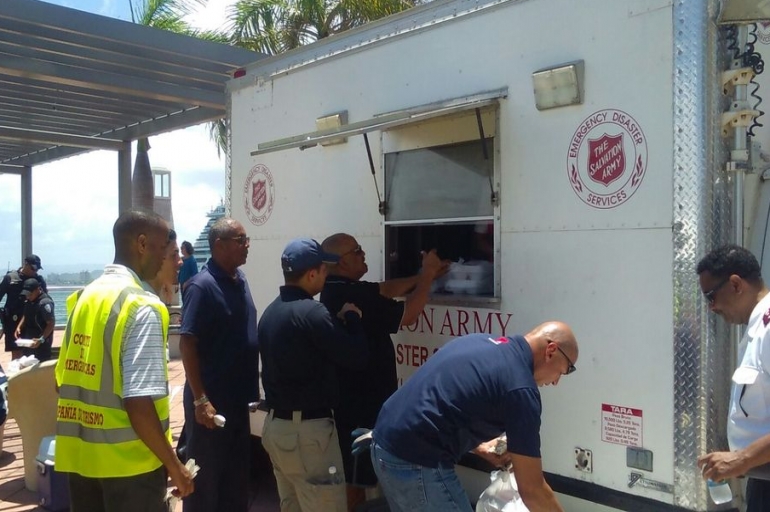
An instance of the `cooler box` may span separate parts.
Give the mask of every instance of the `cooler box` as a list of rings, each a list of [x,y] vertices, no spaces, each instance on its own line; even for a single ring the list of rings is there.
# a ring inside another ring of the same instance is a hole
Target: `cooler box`
[[[38,472],[38,496],[42,507],[47,510],[55,512],[69,510],[69,504],[68,481],[66,474],[60,473],[54,470],[55,452],[55,436],[47,436],[42,439],[36,459],[36,464]]]

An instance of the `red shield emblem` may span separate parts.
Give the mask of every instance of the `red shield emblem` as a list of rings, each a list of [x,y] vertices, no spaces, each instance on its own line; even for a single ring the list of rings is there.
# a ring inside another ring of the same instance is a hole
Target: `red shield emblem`
[[[267,201],[267,197],[266,180],[259,180],[252,184],[252,205],[257,211],[262,210],[265,206]]]
[[[623,145],[623,133],[613,136],[605,134],[597,139],[588,139],[589,147],[588,170],[589,177],[596,182],[608,186],[614,181],[621,177],[625,170],[626,164],[626,160]]]

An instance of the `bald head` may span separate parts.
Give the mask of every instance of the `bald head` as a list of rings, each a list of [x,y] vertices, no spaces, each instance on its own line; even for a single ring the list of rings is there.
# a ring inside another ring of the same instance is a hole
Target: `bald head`
[[[347,248],[347,244],[356,241],[351,235],[344,233],[336,233],[326,238],[322,243],[322,249],[326,252],[338,255],[341,255]]]
[[[355,281],[359,280],[365,275],[368,270],[368,266],[366,262],[365,252],[356,239],[351,235],[344,233],[336,233],[326,238],[322,243],[322,248],[325,252],[337,255],[341,258],[336,264],[328,265],[329,274],[332,275],[345,277]]]
[[[566,323],[558,321],[550,321],[539,325],[529,332],[524,338],[531,343],[530,339],[537,342],[545,342],[546,345],[550,342],[556,343],[560,348],[569,354],[573,361],[577,359],[578,355],[578,348],[576,339],[572,330]]]
[[[557,321],[550,321],[539,325],[524,336],[530,346],[533,354],[534,372],[535,379],[539,385],[557,384],[561,376],[566,374],[569,369],[569,364],[574,365],[578,359],[579,353],[577,342],[574,334],[570,326],[563,322]]]

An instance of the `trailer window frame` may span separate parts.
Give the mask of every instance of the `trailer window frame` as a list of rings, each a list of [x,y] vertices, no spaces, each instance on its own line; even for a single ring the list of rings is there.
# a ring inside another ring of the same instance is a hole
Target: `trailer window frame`
[[[390,228],[400,226],[435,226],[458,223],[492,222],[493,246],[492,250],[493,280],[493,290],[491,295],[454,294],[431,294],[428,304],[491,308],[500,308],[502,293],[501,264],[500,187],[501,163],[500,107],[499,101],[482,109],[485,116],[485,138],[492,139],[491,150],[488,157],[492,160],[492,169],[491,189],[487,191],[491,202],[492,191],[496,193],[498,200],[492,203],[492,215],[452,218],[401,220],[389,220],[383,215],[381,224],[383,253],[382,264],[382,274],[385,279],[404,276],[390,276],[388,270],[389,256],[388,232]],[[481,149],[474,112],[463,111],[453,113],[427,120],[404,125],[379,132],[379,174],[378,179],[384,192],[386,180],[386,159],[389,154],[400,151],[458,145],[475,141]],[[419,141],[412,147],[402,141],[395,144],[390,140],[409,130],[431,131],[431,124],[437,132],[441,132],[441,124],[455,121],[465,117],[467,123],[473,123],[473,127],[461,134],[448,130],[452,134],[445,139],[440,135]]]

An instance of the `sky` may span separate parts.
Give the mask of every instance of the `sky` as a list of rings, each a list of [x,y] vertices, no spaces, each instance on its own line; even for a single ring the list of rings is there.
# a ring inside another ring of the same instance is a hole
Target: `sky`
[[[32,168],[33,251],[42,258],[43,274],[54,272],[73,272],[98,269],[112,261],[114,254],[111,235],[112,226],[118,214],[117,152],[96,151]],[[164,167],[171,171],[172,207],[175,227],[180,241],[187,240],[193,243],[207,222],[206,213],[225,198],[225,160],[217,155],[216,145],[209,138],[207,124],[151,137],[149,156],[152,167]],[[19,175],[0,174],[0,274],[6,270],[18,268],[21,263],[21,184]],[[43,0],[48,3],[57,4],[127,21],[131,20],[129,0]],[[203,29],[220,29],[226,24],[226,10],[236,0],[208,0],[206,6],[191,15],[189,21],[193,26]],[[137,149],[134,144],[132,155],[132,168]],[[143,0],[133,0],[135,6]]]

